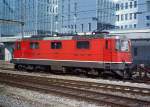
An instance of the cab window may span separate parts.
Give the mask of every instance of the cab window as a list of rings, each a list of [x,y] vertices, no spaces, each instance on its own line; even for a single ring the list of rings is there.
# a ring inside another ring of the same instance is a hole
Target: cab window
[[[129,51],[129,41],[127,40],[117,40],[116,43],[116,50],[119,51],[126,52],[124,51]]]
[[[129,42],[126,40],[121,40],[121,51],[129,51]]]

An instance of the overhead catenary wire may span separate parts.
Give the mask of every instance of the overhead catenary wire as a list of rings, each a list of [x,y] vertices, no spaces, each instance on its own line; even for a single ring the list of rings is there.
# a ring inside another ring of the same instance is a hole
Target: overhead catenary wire
[[[77,20],[81,20],[88,19],[92,19],[94,17],[83,17],[81,18],[77,18]],[[148,13],[150,11],[142,11],[139,13]],[[68,21],[67,18],[63,21]],[[73,18],[69,20],[75,20]],[[108,16],[102,16],[105,17],[110,17]],[[114,14],[113,14],[111,15],[116,15]]]
[[[100,11],[105,12],[107,12],[104,10],[112,10],[113,8],[114,11],[118,11],[116,9],[116,5],[112,8],[108,8],[98,9],[94,9],[86,10],[78,11],[75,13],[79,14],[77,15],[81,17],[82,15],[83,14],[87,13],[91,13],[95,14],[96,11],[102,12]],[[119,10],[126,10],[125,7],[128,6],[128,10],[129,9],[131,5],[128,3],[128,5],[124,6],[126,5],[123,5],[123,9],[121,9],[121,6]],[[83,18],[77,18],[77,20],[91,19],[94,17],[82,17]],[[147,5],[147,3],[139,3],[141,4],[136,4],[136,9],[138,6]],[[139,13],[149,13],[150,11],[139,11],[141,12],[137,11]],[[113,15],[113,16],[117,14],[113,13],[109,14],[112,15]],[[67,21],[67,20],[64,16],[64,22]],[[134,4],[133,3],[132,8],[134,8]],[[74,12],[69,12],[72,14],[74,14]],[[110,17],[108,16],[102,16],[105,17]],[[71,19],[69,20],[73,20],[75,19]],[[68,13],[63,13],[66,14]],[[90,5],[89,4],[89,6],[90,6]],[[79,9],[78,8],[78,10],[79,10]],[[80,15],[80,14],[81,14],[81,15]]]
[[[112,10],[112,9],[116,11],[116,6],[115,6],[111,8],[109,8],[97,9],[93,9],[87,10],[77,11],[78,14],[83,13],[91,12],[100,11],[108,10]],[[147,5],[147,3],[140,3],[142,4],[137,4],[137,6],[142,5]],[[73,10],[71,13],[70,11],[70,14],[74,14]],[[67,15],[68,13],[67,12],[63,13]],[[128,8],[130,6],[128,3]],[[125,8],[125,5],[122,7]],[[80,8],[77,9],[80,10]],[[121,9],[120,9],[118,10],[123,10]],[[131,5],[133,6],[135,5]],[[89,6],[90,6],[90,5],[89,4]],[[78,7],[79,7],[79,6],[78,5]],[[85,5],[85,7],[86,7],[86,6]],[[133,8],[134,8],[135,7],[133,7]]]

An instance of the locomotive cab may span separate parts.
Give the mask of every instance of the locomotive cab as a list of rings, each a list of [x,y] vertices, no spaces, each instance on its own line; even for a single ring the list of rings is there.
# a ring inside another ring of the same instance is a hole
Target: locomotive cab
[[[116,47],[115,47],[117,54],[121,57],[118,57],[118,61],[126,63],[131,63],[131,52],[130,54],[131,51],[130,47],[131,47],[130,45],[130,41],[126,39],[120,39],[116,40]]]
[[[132,74],[129,73],[131,73],[129,68],[130,68],[131,63],[132,64],[131,49],[131,44],[130,40],[129,40],[125,38],[126,39],[122,38],[118,38],[120,39],[116,39],[115,42],[115,52],[113,52],[112,56],[113,58],[111,59],[115,59],[117,63],[116,66],[113,66],[118,68],[115,70],[114,71],[115,73],[122,77],[128,77]],[[116,52],[116,56],[115,54]],[[114,67],[113,69],[115,69]]]

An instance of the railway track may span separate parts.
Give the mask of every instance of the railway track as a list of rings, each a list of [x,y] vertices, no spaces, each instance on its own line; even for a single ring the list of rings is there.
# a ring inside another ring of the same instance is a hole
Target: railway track
[[[135,79],[135,78],[130,80],[123,80],[124,82],[131,82],[131,83],[145,83],[145,84],[149,84],[150,85],[150,80],[141,80],[141,79]],[[3,66],[0,66],[0,68],[2,70],[18,71],[18,70],[16,70],[13,68],[12,67],[3,67]],[[118,81],[117,79],[111,79],[111,81]],[[24,72],[24,71],[20,70],[21,72]],[[109,79],[107,79],[108,81]],[[46,72],[45,73],[46,74]],[[10,64],[9,64],[10,65]],[[6,65],[5,66],[6,66]],[[12,66],[12,65],[11,65]],[[49,74],[49,73],[48,74]],[[99,79],[99,78],[98,78]],[[120,81],[120,80],[119,81]]]
[[[109,93],[111,92],[114,93],[119,92],[119,93],[136,95],[143,96],[150,96],[150,88],[143,88],[135,87],[109,84],[99,83],[89,82],[83,81],[71,80],[56,78],[50,78],[38,76],[25,75],[23,74],[7,72],[0,72],[0,82],[15,86],[17,87],[30,89],[47,92],[53,93],[62,94],[66,96],[73,97],[83,100],[95,102],[99,104],[105,104],[110,105],[116,107],[116,106],[123,107],[140,107],[144,106],[146,107],[150,106],[150,101],[141,100],[137,98],[131,98],[126,96],[122,96]]]

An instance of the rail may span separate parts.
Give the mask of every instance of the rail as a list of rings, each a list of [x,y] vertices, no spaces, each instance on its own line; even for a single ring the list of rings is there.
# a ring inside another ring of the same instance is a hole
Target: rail
[[[116,85],[110,84],[106,84],[90,82],[85,81],[71,80],[56,78],[51,78],[40,76],[26,75],[24,74],[12,73],[9,71],[11,73],[5,72],[0,72],[0,82],[4,83],[18,87],[20,87],[20,86],[24,88],[35,89],[35,90],[58,93],[69,96],[82,99],[83,100],[90,101],[98,103],[103,103],[116,107],[116,106],[125,107],[135,107],[143,105],[148,106],[150,106],[150,101],[146,101],[136,98],[132,98],[125,96],[115,95],[108,92],[120,92],[124,94],[130,94],[142,96],[150,96],[150,89],[148,88],[141,88],[128,86]],[[122,99],[121,100],[121,101],[118,100]]]

